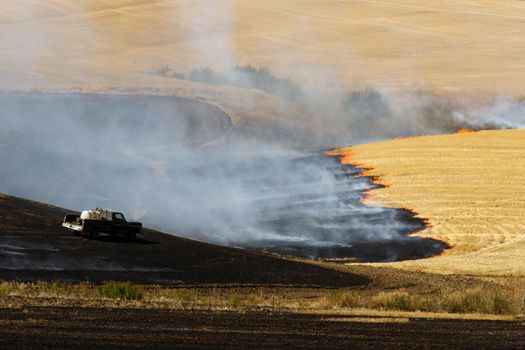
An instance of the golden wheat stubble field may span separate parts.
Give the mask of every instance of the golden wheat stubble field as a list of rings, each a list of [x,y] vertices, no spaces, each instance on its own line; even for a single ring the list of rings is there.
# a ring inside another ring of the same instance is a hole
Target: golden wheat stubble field
[[[188,73],[191,69],[209,66],[217,70],[229,65],[252,65],[268,67],[279,75],[317,84],[323,81],[335,84],[333,88],[358,89],[374,85],[399,89],[427,89],[440,92],[520,95],[525,74],[523,57],[525,53],[525,3],[521,1],[506,1],[476,0],[472,1],[432,0],[423,2],[414,0],[321,1],[288,0],[205,0],[191,1],[169,0],[106,0],[88,1],[56,0],[33,2],[8,0],[0,4],[0,71],[3,88],[45,86],[57,84],[88,86],[96,85],[141,86],[181,85],[181,81],[143,74],[154,67],[168,65],[176,72]]]
[[[349,155],[344,161],[370,168],[364,174],[378,177],[377,181],[387,187],[371,191],[366,201],[367,205],[376,205],[411,208],[421,217],[429,220],[429,228],[416,234],[423,236],[429,236],[447,241],[453,248],[436,257],[421,260],[392,263],[388,265],[405,269],[450,274],[468,274],[484,276],[525,276],[525,130],[505,130],[501,131],[485,131],[460,134],[416,137],[359,145],[338,150],[340,154]]]

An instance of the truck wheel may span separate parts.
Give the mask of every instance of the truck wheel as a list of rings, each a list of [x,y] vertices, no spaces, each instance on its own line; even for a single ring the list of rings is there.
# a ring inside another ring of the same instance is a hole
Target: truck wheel
[[[127,235],[128,240],[131,241],[135,241],[136,237],[136,232],[129,232]]]

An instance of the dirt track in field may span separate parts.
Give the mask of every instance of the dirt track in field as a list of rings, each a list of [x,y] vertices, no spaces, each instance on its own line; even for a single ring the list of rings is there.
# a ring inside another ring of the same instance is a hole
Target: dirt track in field
[[[195,349],[208,348],[249,349],[253,348],[284,349],[298,348],[309,349],[331,348],[406,349],[432,348],[437,349],[469,349],[473,348],[494,349],[514,349],[525,347],[525,325],[519,321],[468,321],[444,319],[417,319],[378,317],[291,314],[287,313],[255,312],[238,313],[232,312],[127,309],[69,308],[25,308],[21,309],[5,309],[0,311],[0,347],[12,349],[31,348],[72,348],[76,349],[99,348],[186,348]]]

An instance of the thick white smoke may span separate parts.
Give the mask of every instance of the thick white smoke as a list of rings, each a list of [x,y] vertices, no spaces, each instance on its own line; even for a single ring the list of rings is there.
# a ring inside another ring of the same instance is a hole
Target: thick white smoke
[[[419,222],[413,221],[403,211],[365,207],[357,201],[369,184],[365,179],[350,179],[349,174],[332,159],[324,158],[320,151],[332,147],[400,136],[452,132],[460,128],[503,128],[524,126],[523,105],[517,101],[503,100],[483,109],[476,109],[427,93],[397,93],[387,90],[346,91],[338,73],[326,66],[321,69],[301,68],[281,57],[270,57],[279,71],[294,70],[296,80],[304,86],[275,77],[269,79],[270,72],[252,71],[262,82],[235,68],[239,63],[232,36],[236,25],[230,2],[206,0],[195,2],[179,2],[174,16],[183,29],[182,38],[187,40],[185,55],[194,57],[195,69],[211,67],[222,76],[209,82],[210,73],[197,75],[203,83],[235,85],[252,89],[262,89],[294,104],[311,117],[311,123],[300,130],[290,130],[285,137],[272,133],[272,119],[264,120],[255,126],[237,130],[225,112],[204,102],[173,97],[20,93],[0,94],[0,192],[26,197],[79,210],[96,207],[107,207],[120,210],[150,226],[189,237],[224,244],[263,248],[283,248],[276,250],[294,253],[297,247],[305,249],[308,256],[318,256],[326,248],[343,251],[367,242],[402,241],[406,233],[421,227]],[[22,37],[20,42],[0,42],[0,48],[10,55],[14,67],[20,59],[35,77],[53,56],[51,46],[59,49],[63,38],[55,32],[48,33],[35,22],[34,37]],[[63,75],[73,82],[78,71],[70,71],[64,61]],[[86,23],[86,35],[96,35],[97,31]],[[286,117],[288,104],[283,103],[280,115]],[[74,45],[76,40],[63,33],[69,44]],[[255,112],[247,105],[245,115]],[[173,57],[173,66],[177,67],[177,57]],[[267,128],[265,133],[252,128]]]
[[[329,248],[351,248],[353,244],[387,240],[402,240],[405,234],[421,227],[404,214],[392,209],[369,208],[359,203],[363,191],[370,186],[365,178],[348,180],[359,171],[340,166],[336,159],[323,156],[320,150],[294,150],[276,141],[265,143],[260,140],[247,142],[240,137],[228,143],[204,147],[210,141],[232,131],[226,115],[218,109],[203,108],[201,102],[171,97],[13,93],[0,95],[3,109],[0,113],[3,127],[0,134],[1,192],[34,199],[80,210],[100,206],[122,210],[134,219],[140,219],[148,226],[215,243],[270,249],[287,247],[306,256],[324,255]]]
[[[360,245],[375,242],[406,240],[405,234],[421,228],[422,223],[411,219],[409,213],[395,209],[366,207],[358,201],[370,184],[365,178],[352,179],[359,171],[339,165],[336,159],[323,156],[320,151],[329,144],[311,142],[292,149],[287,140],[244,139],[242,130],[236,130],[224,112],[203,102],[175,97],[23,93],[0,94],[2,127],[0,131],[0,192],[26,197],[79,210],[101,206],[120,210],[152,227],[190,237],[221,244],[271,249],[282,252],[310,256],[342,255]],[[435,252],[436,247],[430,245],[430,251]]]

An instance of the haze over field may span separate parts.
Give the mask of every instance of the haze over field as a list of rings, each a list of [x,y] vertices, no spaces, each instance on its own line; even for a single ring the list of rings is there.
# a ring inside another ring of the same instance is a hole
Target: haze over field
[[[2,109],[0,113],[0,155],[2,162],[0,191],[79,209],[100,205],[122,209],[149,225],[212,242],[248,246],[279,242],[291,244],[351,246],[359,241],[397,240],[399,232],[414,231],[418,226],[392,209],[369,208],[358,203],[358,194],[369,186],[364,180],[341,181],[334,167],[311,155],[332,147],[412,135],[452,133],[459,129],[501,129],[525,127],[525,117],[521,86],[525,74],[523,70],[525,2],[461,1],[375,1],[227,1],[53,0],[49,1],[6,1],[0,7],[0,81]],[[357,216],[351,227],[341,227],[340,216]],[[307,221],[297,225],[297,216]]]
[[[226,110],[235,123],[269,136],[311,140],[322,146],[334,146],[398,136],[452,132],[461,127],[482,128],[521,127],[525,122],[515,116],[524,109],[520,101],[523,72],[521,58],[525,53],[521,40],[523,6],[519,1],[502,4],[486,1],[460,3],[449,1],[431,1],[422,5],[414,1],[286,1],[164,1],[84,1],[50,0],[43,3],[11,1],[2,3],[0,43],[0,87],[7,91],[12,89],[60,91],[140,93],[184,96],[203,99]],[[266,67],[280,79],[289,79],[300,88],[292,97],[279,91],[261,91],[260,87],[234,71],[235,66]],[[209,77],[196,77],[190,72],[207,67],[226,77],[229,82],[249,89],[209,83]],[[364,89],[375,89],[381,94],[350,95]]]

